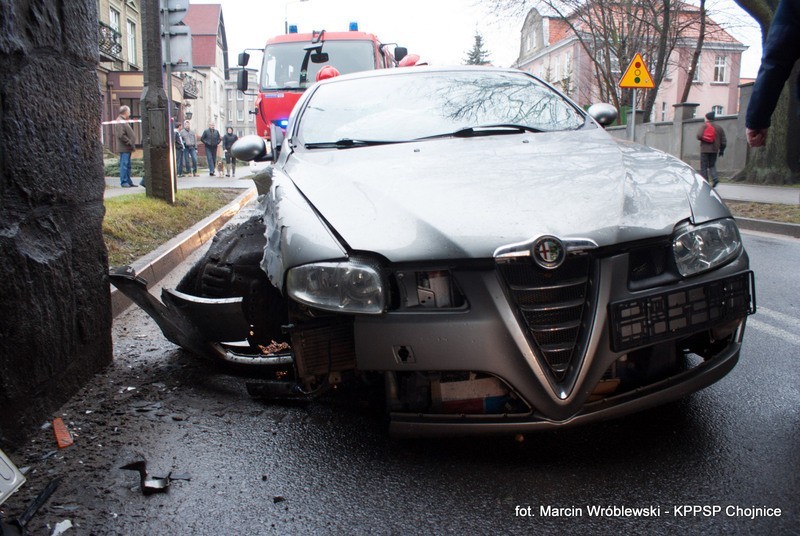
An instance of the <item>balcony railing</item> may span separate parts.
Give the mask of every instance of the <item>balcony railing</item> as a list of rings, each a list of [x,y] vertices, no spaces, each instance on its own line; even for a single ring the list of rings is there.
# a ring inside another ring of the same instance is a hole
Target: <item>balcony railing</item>
[[[187,74],[183,79],[183,94],[185,99],[198,99],[198,89],[197,80]]]
[[[109,25],[99,22],[99,45],[101,61],[117,61],[122,60],[121,51],[122,53],[121,33]]]

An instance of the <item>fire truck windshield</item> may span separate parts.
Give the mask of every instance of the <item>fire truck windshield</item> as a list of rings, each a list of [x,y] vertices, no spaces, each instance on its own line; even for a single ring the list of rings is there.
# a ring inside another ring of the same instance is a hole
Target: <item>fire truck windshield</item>
[[[375,55],[372,41],[333,40],[324,42],[322,52],[329,54],[329,62],[316,64],[308,61],[308,71],[305,82],[301,84],[301,68],[306,52],[303,48],[310,43],[304,42],[283,43],[268,45],[265,50],[261,78],[261,90],[300,88],[305,88],[314,83],[318,71],[325,65],[332,65],[342,74],[375,69]]]

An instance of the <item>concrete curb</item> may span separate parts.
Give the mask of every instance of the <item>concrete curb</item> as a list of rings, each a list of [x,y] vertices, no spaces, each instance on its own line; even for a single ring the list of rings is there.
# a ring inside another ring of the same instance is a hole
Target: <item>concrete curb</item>
[[[137,275],[147,280],[149,287],[158,282],[168,274],[179,264],[198,248],[214,237],[217,232],[226,223],[257,195],[256,187],[251,187],[227,205],[150,253],[131,264]],[[111,285],[112,318],[115,318],[133,303],[117,289]]]
[[[740,229],[756,231],[790,236],[796,238],[800,238],[800,224],[785,223],[758,219],[734,217]]]

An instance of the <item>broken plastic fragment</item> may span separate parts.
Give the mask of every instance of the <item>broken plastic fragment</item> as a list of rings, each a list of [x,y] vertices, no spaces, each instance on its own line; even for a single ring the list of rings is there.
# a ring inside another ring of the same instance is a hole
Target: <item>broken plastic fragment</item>
[[[51,536],[59,536],[64,533],[69,529],[73,527],[71,520],[67,519],[56,524],[53,532]]]
[[[120,469],[137,471],[140,476],[140,489],[144,495],[148,495],[156,493],[162,493],[168,491],[169,482],[169,478],[157,477],[149,477],[146,468],[146,461],[142,460],[122,466]]]
[[[52,421],[53,429],[58,448],[65,448],[72,445],[74,442],[73,438],[67,427],[61,418],[57,417]]]

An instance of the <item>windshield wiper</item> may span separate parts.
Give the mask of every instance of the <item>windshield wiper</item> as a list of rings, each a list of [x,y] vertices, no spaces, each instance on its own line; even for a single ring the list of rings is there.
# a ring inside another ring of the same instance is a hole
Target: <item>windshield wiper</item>
[[[392,144],[401,142],[397,141],[377,140],[368,140],[344,138],[333,142],[323,142],[305,143],[305,149],[333,148],[337,148],[341,149],[346,148],[360,147]]]
[[[490,124],[488,125],[482,125],[463,128],[453,132],[439,134],[417,138],[417,140],[451,137],[472,137],[511,134],[516,134],[528,132],[538,133],[544,131],[537,128],[524,125],[514,124]]]

